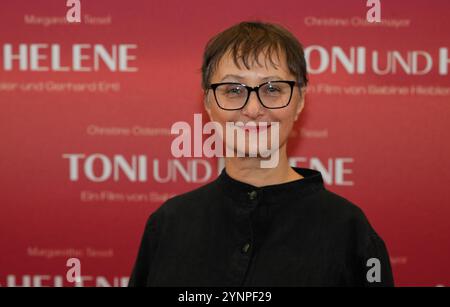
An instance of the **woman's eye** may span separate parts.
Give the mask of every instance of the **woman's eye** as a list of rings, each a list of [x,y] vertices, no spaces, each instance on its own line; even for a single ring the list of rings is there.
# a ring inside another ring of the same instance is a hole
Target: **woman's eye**
[[[275,87],[268,87],[267,90],[267,92],[273,93],[280,92],[280,89]]]
[[[234,87],[236,88],[231,88],[227,90],[227,93],[230,94],[240,94],[242,90],[240,89],[242,88]]]

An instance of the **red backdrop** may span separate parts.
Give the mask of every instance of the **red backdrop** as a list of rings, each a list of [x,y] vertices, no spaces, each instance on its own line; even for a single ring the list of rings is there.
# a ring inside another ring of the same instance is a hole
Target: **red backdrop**
[[[68,286],[66,260],[71,257],[80,258],[83,286],[126,285],[147,217],[170,196],[191,190],[216,178],[221,166],[215,159],[193,158],[175,159],[170,152],[170,126],[180,120],[193,124],[193,114],[203,112],[200,71],[203,48],[212,35],[240,21],[258,19],[282,24],[296,35],[307,49],[310,83],[305,108],[290,137],[289,155],[297,166],[317,169],[322,172],[328,189],[342,195],[362,208],[388,247],[397,285],[448,285],[450,281],[449,214],[450,153],[448,116],[450,112],[449,60],[450,2],[445,0],[421,1],[382,1],[382,24],[364,24],[367,9],[363,0],[329,1],[143,1],[82,1],[82,23],[64,24],[65,0],[30,1],[18,0],[2,2],[0,13],[0,191],[0,286]]]

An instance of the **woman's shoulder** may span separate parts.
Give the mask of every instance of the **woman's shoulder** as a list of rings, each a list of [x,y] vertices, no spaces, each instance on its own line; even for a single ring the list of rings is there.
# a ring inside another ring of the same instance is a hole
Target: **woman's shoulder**
[[[202,211],[216,199],[218,194],[218,187],[216,181],[213,181],[196,188],[186,192],[181,193],[170,198],[163,202],[159,208],[154,212],[158,215],[175,215],[173,214],[190,215],[198,211]]]
[[[321,218],[331,224],[342,225],[351,225],[354,227],[364,229],[369,232],[373,232],[373,229],[364,211],[358,204],[341,195],[327,189],[323,189],[317,195],[317,200],[314,205]]]

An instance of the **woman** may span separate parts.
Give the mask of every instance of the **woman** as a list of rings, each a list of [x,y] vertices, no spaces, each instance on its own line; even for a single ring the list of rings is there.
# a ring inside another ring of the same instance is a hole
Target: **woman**
[[[225,128],[227,122],[278,124],[260,129],[244,126],[245,135],[266,133],[277,127],[276,135],[269,133],[269,144],[277,137],[276,148],[270,147],[268,151],[278,153],[277,163],[271,167],[260,167],[267,156],[261,154],[251,157],[247,155],[255,144],[244,138],[246,157],[229,156],[225,157],[225,167],[217,179],[195,190],[169,199],[149,217],[129,285],[136,286],[392,286],[393,281],[389,257],[383,241],[372,228],[362,211],[346,199],[325,189],[320,172],[306,168],[290,167],[286,152],[288,135],[304,106],[304,98],[307,79],[306,65],[302,46],[290,32],[278,25],[258,22],[242,22],[213,37],[206,46],[202,71],[202,85],[205,92],[204,104],[210,119]],[[225,144],[236,151],[238,141]]]

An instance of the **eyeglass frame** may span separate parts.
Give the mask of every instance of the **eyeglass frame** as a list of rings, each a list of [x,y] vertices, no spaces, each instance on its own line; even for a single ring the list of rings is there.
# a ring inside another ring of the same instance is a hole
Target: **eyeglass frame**
[[[264,107],[268,109],[279,109],[287,107],[289,105],[292,98],[294,87],[298,82],[290,80],[274,80],[272,81],[268,81],[260,84],[254,87],[249,86],[245,84],[237,82],[228,82],[214,83],[210,84],[208,88],[213,90],[214,97],[217,104],[221,109],[229,111],[241,110],[246,106],[249,100],[251,93],[255,91],[260,104]],[[259,89],[263,86],[270,83],[276,83],[278,82],[286,83],[290,85],[290,94],[289,99],[286,105],[279,107],[267,107],[262,101],[259,95]],[[216,93],[216,88],[221,85],[225,85],[230,84],[239,85],[245,87],[247,91],[247,97],[242,107],[233,109],[223,108],[220,104],[217,98]]]

